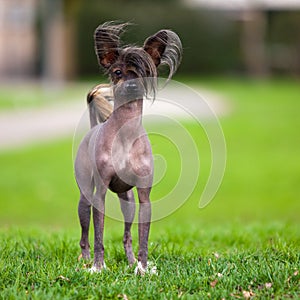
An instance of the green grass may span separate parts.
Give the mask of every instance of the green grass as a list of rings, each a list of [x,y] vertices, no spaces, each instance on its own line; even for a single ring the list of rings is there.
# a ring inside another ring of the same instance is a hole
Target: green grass
[[[14,230],[1,232],[0,267],[1,265],[0,299],[178,299],[223,299],[238,299],[249,293],[256,299],[300,298],[299,283],[299,249],[300,235],[292,227],[275,225],[263,227],[254,225],[243,227],[233,224],[231,226],[196,228],[191,227],[164,228],[152,234],[149,249],[150,259],[157,264],[158,275],[134,276],[134,268],[128,268],[123,254],[121,233],[114,230],[109,233],[110,237],[106,239],[106,263],[108,268],[99,274],[90,274],[84,262],[78,262],[78,241],[73,232],[64,232],[48,233],[44,231]]]
[[[246,297],[248,291],[255,299],[282,298],[300,298],[299,257],[300,237],[299,202],[300,162],[299,158],[300,142],[299,136],[300,120],[299,83],[290,80],[258,81],[223,79],[186,80],[193,86],[203,86],[219,92],[226,97],[231,113],[220,118],[227,145],[227,165],[223,182],[214,200],[204,209],[198,209],[199,198],[208,175],[210,158],[208,144],[204,134],[196,123],[184,122],[185,129],[190,133],[198,146],[202,161],[198,184],[191,196],[177,211],[166,218],[152,224],[149,249],[150,259],[157,264],[159,276],[135,277],[132,269],[127,269],[122,247],[122,223],[107,217],[105,231],[106,261],[109,269],[100,274],[90,274],[85,270],[82,262],[76,262],[79,251],[79,226],[76,212],[78,193],[73,175],[72,162],[72,140],[70,139],[0,153],[0,198],[0,239],[0,299],[96,299],[100,298],[139,299],[143,298],[164,299],[207,299],[237,299]],[[158,200],[172,188],[179,175],[178,152],[170,142],[158,136],[151,136],[154,152],[164,154],[168,166],[167,173],[153,189],[151,196],[154,201]],[[185,192],[184,188],[173,196],[175,201],[179,201]],[[134,225],[134,245],[137,252],[137,229]],[[165,130],[171,134],[177,129],[165,124]],[[190,180],[187,175],[183,180],[183,187],[188,186]],[[189,149],[183,148],[183,154],[190,156]],[[108,205],[119,205],[110,199]],[[192,159],[186,163],[193,169]]]
[[[61,84],[47,85],[43,83],[37,81],[37,82],[28,83],[24,85],[22,82],[17,82],[6,85],[0,85],[0,110],[7,110],[29,108],[39,107],[47,105],[55,104],[66,101],[72,101],[80,99],[84,100],[87,92],[92,86],[87,83],[78,83],[74,84],[70,83],[66,84]]]

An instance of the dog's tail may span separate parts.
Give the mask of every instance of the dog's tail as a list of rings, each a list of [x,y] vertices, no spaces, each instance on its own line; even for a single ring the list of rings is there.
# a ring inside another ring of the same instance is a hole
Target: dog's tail
[[[90,124],[91,128],[97,125],[97,124],[105,122],[110,116],[113,110],[113,106],[111,103],[113,100],[112,87],[108,84],[100,84],[96,86],[88,93],[87,98],[87,103],[89,108]]]

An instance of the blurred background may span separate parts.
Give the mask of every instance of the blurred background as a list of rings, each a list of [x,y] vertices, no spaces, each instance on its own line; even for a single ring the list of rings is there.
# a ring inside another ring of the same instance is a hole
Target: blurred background
[[[199,75],[218,74],[228,75],[239,74],[264,77],[278,75],[300,76],[300,0],[262,0],[258,1],[236,0],[227,1],[179,0],[150,1],[144,0],[93,0],[89,1],[75,0],[1,0],[0,5],[0,79],[33,78],[45,78],[49,80],[67,80],[98,75],[98,69],[93,49],[93,31],[99,24],[109,20],[129,21],[137,25],[127,33],[127,40],[142,43],[146,37],[161,28],[171,28],[181,36],[184,47],[184,58],[179,74]]]
[[[196,209],[205,182],[200,175],[199,184],[187,203],[179,211],[168,218],[168,222],[213,222],[240,221],[263,222],[272,221],[299,222],[300,200],[299,184],[300,180],[299,152],[300,148],[300,103],[300,0],[231,0],[225,1],[179,0],[0,0],[0,167],[0,226],[15,226],[27,224],[51,226],[77,226],[76,210],[78,195],[72,168],[72,134],[85,106],[86,93],[95,84],[107,80],[102,77],[94,52],[93,33],[98,24],[111,20],[128,21],[134,23],[123,36],[126,43],[137,43],[141,46],[147,37],[162,28],[168,28],[176,31],[182,40],[184,51],[183,60],[175,79],[201,92],[208,91],[207,101],[213,101],[209,95],[217,95],[221,110],[219,117],[227,145],[227,165],[223,183],[213,202],[204,210]],[[192,122],[185,120],[184,124],[201,149],[205,149],[204,160],[209,153],[207,142]],[[177,180],[171,176],[161,183],[160,188],[153,191],[153,199]],[[50,139],[36,130],[44,124],[51,128],[56,128]],[[176,160],[171,151],[165,155],[170,159],[168,166],[172,165],[172,159]],[[29,119],[34,122],[28,128],[24,125]],[[31,139],[27,134],[30,129],[36,139]],[[209,168],[203,164],[207,176]],[[73,120],[67,118],[75,113]],[[21,143],[22,138],[30,142]]]

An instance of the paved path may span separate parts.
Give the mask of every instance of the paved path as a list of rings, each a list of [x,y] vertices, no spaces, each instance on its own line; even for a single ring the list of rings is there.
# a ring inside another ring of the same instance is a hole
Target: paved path
[[[0,150],[9,149],[31,144],[60,138],[69,136],[73,134],[78,123],[86,111],[85,99],[61,104],[51,105],[39,108],[5,111],[0,112]],[[228,113],[228,104],[220,95],[207,91],[201,91],[197,94],[191,90],[175,86],[177,87],[168,87],[158,94],[157,99],[154,103],[147,102],[144,106],[144,111],[146,115],[161,115],[173,118],[188,118],[194,115],[200,118],[210,117],[214,111],[219,116]]]
[[[85,109],[84,103],[75,102],[63,105],[49,106],[37,109],[14,110],[7,112],[0,112],[0,149],[12,148],[24,145],[60,138],[72,134],[81,116]]]

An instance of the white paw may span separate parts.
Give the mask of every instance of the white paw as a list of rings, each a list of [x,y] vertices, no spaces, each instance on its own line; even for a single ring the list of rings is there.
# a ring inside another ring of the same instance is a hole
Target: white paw
[[[102,271],[97,268],[98,267],[92,266],[89,270],[88,268],[88,272],[92,274],[96,273],[100,273]]]
[[[141,262],[138,262],[134,272],[135,272],[135,275],[143,275],[147,274],[152,275],[158,275],[157,268],[154,264],[153,262],[149,262],[148,261],[146,269],[145,267],[144,269]]]
[[[103,269],[107,269],[106,268],[106,266],[105,262],[103,262],[103,266],[102,269],[101,269],[100,269],[93,265],[89,270],[88,268],[88,272],[92,274],[96,273],[100,273],[102,270]]]

